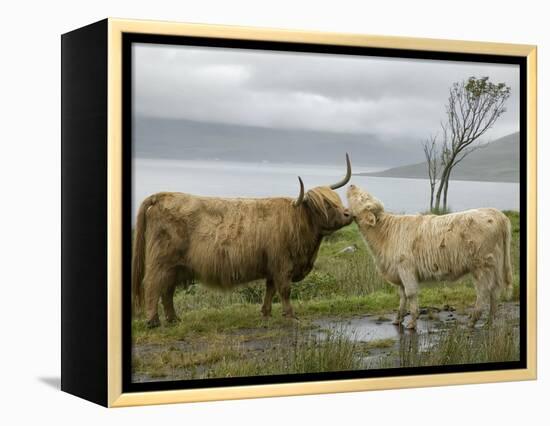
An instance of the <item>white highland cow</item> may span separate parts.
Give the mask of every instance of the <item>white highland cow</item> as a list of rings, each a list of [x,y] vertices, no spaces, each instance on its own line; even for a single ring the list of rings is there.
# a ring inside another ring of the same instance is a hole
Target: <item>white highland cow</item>
[[[477,299],[471,317],[470,325],[474,326],[480,317],[483,306],[489,301],[489,322],[494,318],[497,301],[500,290],[505,290],[508,298],[512,290],[512,272],[510,258],[511,224],[508,218],[500,211],[490,208],[477,209],[439,216],[433,215],[396,215],[385,212],[382,203],[373,196],[354,185],[350,185],[347,192],[349,206],[356,222],[376,262],[378,270],[385,279],[399,288],[400,296],[400,305],[394,324],[401,324],[406,313],[406,301],[410,304],[411,319],[406,328],[415,328],[418,315],[417,295],[419,282],[431,280],[456,280],[468,273],[472,274],[477,294]]]

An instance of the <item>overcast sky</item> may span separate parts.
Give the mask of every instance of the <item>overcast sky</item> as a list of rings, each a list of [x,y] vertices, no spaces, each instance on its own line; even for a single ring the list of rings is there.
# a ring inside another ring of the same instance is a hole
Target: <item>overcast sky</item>
[[[487,136],[493,139],[519,130],[519,66],[425,60],[377,58],[373,57],[260,51],[255,50],[140,44],[133,44],[134,112],[139,116],[188,119],[197,121],[279,128],[377,134],[381,138],[414,144],[439,130],[439,123],[444,117],[444,106],[452,83],[473,76],[489,76],[492,81],[507,83],[512,89],[506,112]]]

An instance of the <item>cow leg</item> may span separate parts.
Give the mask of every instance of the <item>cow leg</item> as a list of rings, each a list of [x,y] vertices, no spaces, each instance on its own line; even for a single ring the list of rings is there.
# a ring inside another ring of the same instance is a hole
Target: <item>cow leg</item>
[[[418,285],[416,277],[413,271],[407,268],[399,268],[399,275],[404,289],[405,295],[409,303],[410,308],[411,318],[410,322],[406,326],[407,329],[415,329],[417,324],[417,319],[419,315],[418,303],[417,299],[418,289]]]
[[[146,268],[146,273],[144,279],[144,293],[146,313],[147,325],[150,328],[158,327],[160,324],[160,320],[158,314],[158,306],[159,300],[165,291],[168,285],[172,284],[174,275],[172,271],[161,266],[156,265]]]
[[[400,325],[403,321],[406,311],[406,296],[405,291],[403,285],[399,285],[398,287],[400,298],[399,310],[395,319],[392,323],[395,325]]]
[[[265,293],[264,300],[261,310],[263,317],[267,317],[271,316],[272,304],[272,300],[274,295],[276,291],[275,285],[273,280],[268,278],[266,281],[266,289]]]
[[[296,318],[292,306],[290,302],[290,293],[291,295],[290,281],[287,279],[282,279],[280,280],[276,280],[275,283],[276,288],[281,298],[283,312],[283,316],[290,318]]]
[[[174,295],[177,284],[175,280],[175,273],[171,284],[166,287],[164,292],[162,293],[161,298],[164,309],[166,320],[168,323],[172,323],[179,322],[180,320],[175,311],[173,300]]]
[[[158,314],[158,305],[160,294],[157,283],[156,282],[157,278],[153,272],[152,268],[148,268],[145,275],[144,280],[144,295],[146,316],[147,326],[150,328],[154,328],[160,326],[160,320]]]
[[[470,316],[469,326],[473,328],[481,317],[483,308],[486,303],[486,298],[489,285],[487,274],[482,271],[476,271],[472,274],[474,278],[474,283],[476,290],[476,301],[472,312]]]
[[[492,288],[489,295],[490,297],[489,313],[487,323],[487,325],[492,325],[496,317],[497,299],[497,288]]]
[[[499,274],[493,270],[492,273],[492,278],[491,282],[492,286],[489,289],[489,312],[488,316],[487,325],[492,325],[496,317],[496,313],[498,302],[499,288],[499,284],[498,280]]]
[[[484,303],[483,301],[484,297],[478,292],[474,308],[470,316],[469,326],[472,328],[474,327],[481,316]]]

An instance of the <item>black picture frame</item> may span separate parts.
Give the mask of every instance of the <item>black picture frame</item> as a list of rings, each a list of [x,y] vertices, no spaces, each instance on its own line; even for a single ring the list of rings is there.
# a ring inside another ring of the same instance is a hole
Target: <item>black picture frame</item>
[[[123,258],[124,265],[123,286],[123,297],[124,301],[123,314],[123,392],[139,392],[210,387],[274,384],[297,382],[383,377],[513,369],[526,368],[526,233],[521,233],[520,264],[521,273],[520,294],[520,361],[474,364],[448,365],[425,367],[391,368],[387,369],[262,376],[221,378],[133,383],[131,379],[132,355],[131,326],[132,317],[131,300],[131,282],[130,277],[132,248],[131,244],[132,202],[131,194],[132,164],[132,58],[131,49],[132,43],[145,43],[156,45],[201,46],[275,51],[385,57],[394,58],[419,59],[507,64],[518,65],[520,69],[520,83],[521,87],[520,102],[520,211],[525,212],[527,208],[526,188],[527,184],[526,177],[527,142],[526,133],[526,103],[527,99],[526,82],[527,59],[513,56],[442,52],[364,47],[338,46],[315,44],[244,40],[128,33],[123,35],[123,96],[123,204],[124,225]],[[526,214],[520,216],[520,229],[525,229]]]

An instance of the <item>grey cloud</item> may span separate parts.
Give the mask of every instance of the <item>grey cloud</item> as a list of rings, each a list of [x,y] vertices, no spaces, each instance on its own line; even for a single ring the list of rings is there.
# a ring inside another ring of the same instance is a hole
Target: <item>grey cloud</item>
[[[134,49],[135,111],[139,115],[168,118],[180,118],[201,121],[280,128],[318,130],[353,133],[374,133],[383,138],[406,137],[415,141],[439,130],[450,85],[471,75],[488,76],[494,81],[503,81],[512,87],[512,95],[508,102],[508,109],[490,134],[493,138],[516,131],[519,126],[519,69],[515,66],[490,64],[396,59],[228,49],[149,45],[136,45]]]

